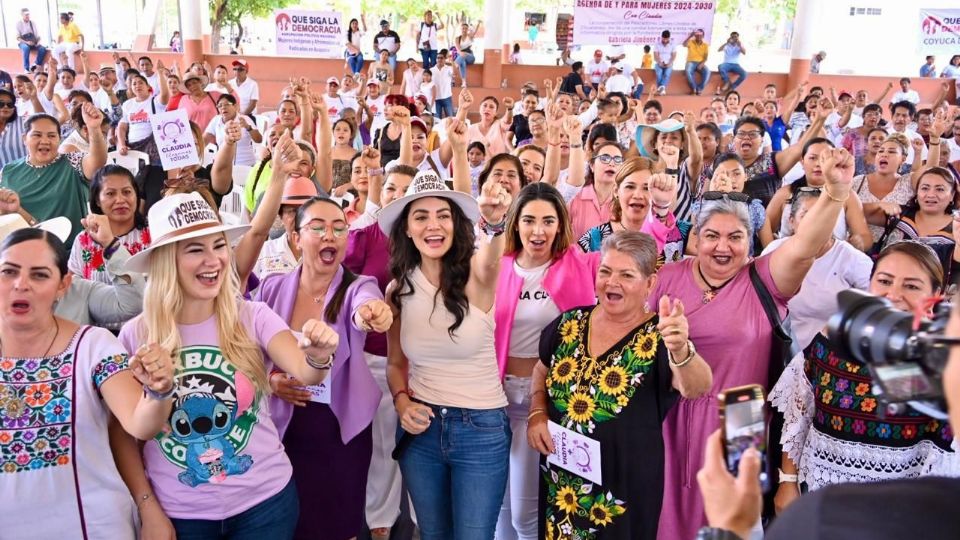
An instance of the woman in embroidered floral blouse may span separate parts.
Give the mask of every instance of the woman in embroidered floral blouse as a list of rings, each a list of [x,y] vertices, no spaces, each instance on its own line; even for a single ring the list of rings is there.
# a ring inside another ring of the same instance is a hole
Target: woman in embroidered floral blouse
[[[72,247],[69,262],[70,272],[85,279],[111,284],[113,279],[106,270],[104,252],[121,245],[126,248],[130,255],[134,255],[150,245],[150,237],[145,218],[139,210],[142,198],[130,170],[118,165],[108,164],[98,171],[90,186],[90,209],[93,214],[106,216],[116,238],[105,246],[98,244],[86,230],[77,236]]]
[[[822,332],[817,334],[801,355],[795,357],[770,394],[770,402],[786,416],[781,439],[784,472],[798,475],[797,481],[781,483],[775,498],[778,514],[800,495],[799,482],[812,490],[839,483],[914,478],[924,475],[950,475],[957,457],[950,451],[953,434],[950,424],[909,409],[904,414],[889,414],[881,419],[878,415],[878,401],[872,389],[873,380],[864,364],[857,360],[843,356]],[[895,307],[908,312],[933,314],[924,304],[926,299],[941,292],[944,284],[944,273],[937,256],[931,248],[914,240],[890,245],[881,252],[871,275],[869,292],[892,302]]]
[[[647,298],[657,279],[654,270],[658,254],[655,241],[644,233],[623,231],[606,238],[595,286],[599,305],[568,310],[546,327],[540,340],[540,362],[534,370],[527,442],[545,456],[555,452],[547,421],[580,434],[599,445],[599,471],[588,468],[571,471],[541,459],[540,538],[617,539],[621,540],[656,539],[663,489],[664,448],[660,425],[679,395],[693,399],[709,391],[712,381],[711,370],[688,339],[688,328],[682,302],[662,297],[656,312],[648,309]]]

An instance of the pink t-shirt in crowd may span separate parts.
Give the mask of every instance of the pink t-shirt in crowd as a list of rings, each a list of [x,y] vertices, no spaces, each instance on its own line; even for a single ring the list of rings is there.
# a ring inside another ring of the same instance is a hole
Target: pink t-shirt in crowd
[[[159,502],[169,517],[181,519],[222,520],[239,514],[280,492],[291,479],[292,469],[269,412],[268,399],[258,393],[250,380],[231,365],[222,355],[217,334],[216,318],[212,317],[202,323],[178,326],[182,341],[175,399],[170,422],[159,435],[144,445],[145,467]],[[271,339],[288,328],[287,324],[264,303],[240,301],[240,320],[251,338],[264,350]],[[139,315],[122,327],[119,338],[131,355],[146,341],[136,337],[143,322]]]
[[[205,131],[212,119],[219,114],[216,103],[221,94],[217,92],[207,92],[206,96],[197,103],[191,96],[187,95],[182,96],[176,108],[186,110],[189,120],[197,124],[200,128],[201,132]]]
[[[613,196],[605,203],[601,204],[592,184],[583,187],[568,204],[573,232],[573,238],[578,239],[589,230],[603,223],[610,221]]]

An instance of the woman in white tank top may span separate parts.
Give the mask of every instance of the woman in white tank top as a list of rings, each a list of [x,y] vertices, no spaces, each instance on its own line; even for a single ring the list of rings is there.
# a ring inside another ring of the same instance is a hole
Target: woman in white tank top
[[[388,335],[388,382],[400,421],[400,438],[395,451],[414,506],[423,540],[492,538],[506,483],[511,435],[505,408],[507,401],[500,380],[494,348],[493,304],[504,240],[503,233],[510,197],[498,182],[485,183],[478,202],[465,193],[451,191],[433,171],[421,171],[414,179],[405,196],[382,209],[377,217],[381,229],[390,236],[392,281],[386,295],[396,316]],[[464,140],[457,140],[463,163],[455,169],[455,184],[468,185]],[[481,217],[480,229],[488,235],[475,250],[474,221]]]

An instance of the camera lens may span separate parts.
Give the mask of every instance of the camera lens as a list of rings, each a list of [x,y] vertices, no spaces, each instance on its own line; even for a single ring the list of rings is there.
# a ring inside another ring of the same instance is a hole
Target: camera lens
[[[865,364],[898,362],[906,359],[909,355],[909,340],[912,335],[912,324],[913,318],[911,314],[894,308],[889,301],[855,290],[847,290],[838,294],[839,312],[830,318],[828,325],[828,336],[832,343],[839,347],[842,356],[851,357]]]

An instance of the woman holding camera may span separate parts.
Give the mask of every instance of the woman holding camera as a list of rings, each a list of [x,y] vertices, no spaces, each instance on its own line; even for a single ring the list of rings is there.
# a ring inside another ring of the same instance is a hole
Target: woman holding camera
[[[874,381],[867,366],[856,359],[847,357],[820,331],[801,354],[794,358],[770,394],[770,401],[785,417],[781,440],[783,454],[779,488],[775,500],[777,512],[781,512],[800,495],[802,483],[811,491],[833,484],[852,482],[867,482],[932,475],[948,467],[955,458],[950,451],[953,431],[946,421],[935,419],[909,408],[904,411],[880,417],[881,406],[873,390]],[[894,308],[928,317],[932,315],[932,304],[927,300],[943,291],[944,273],[937,256],[927,245],[913,240],[890,245],[879,254],[870,279],[869,293],[892,302]]]

